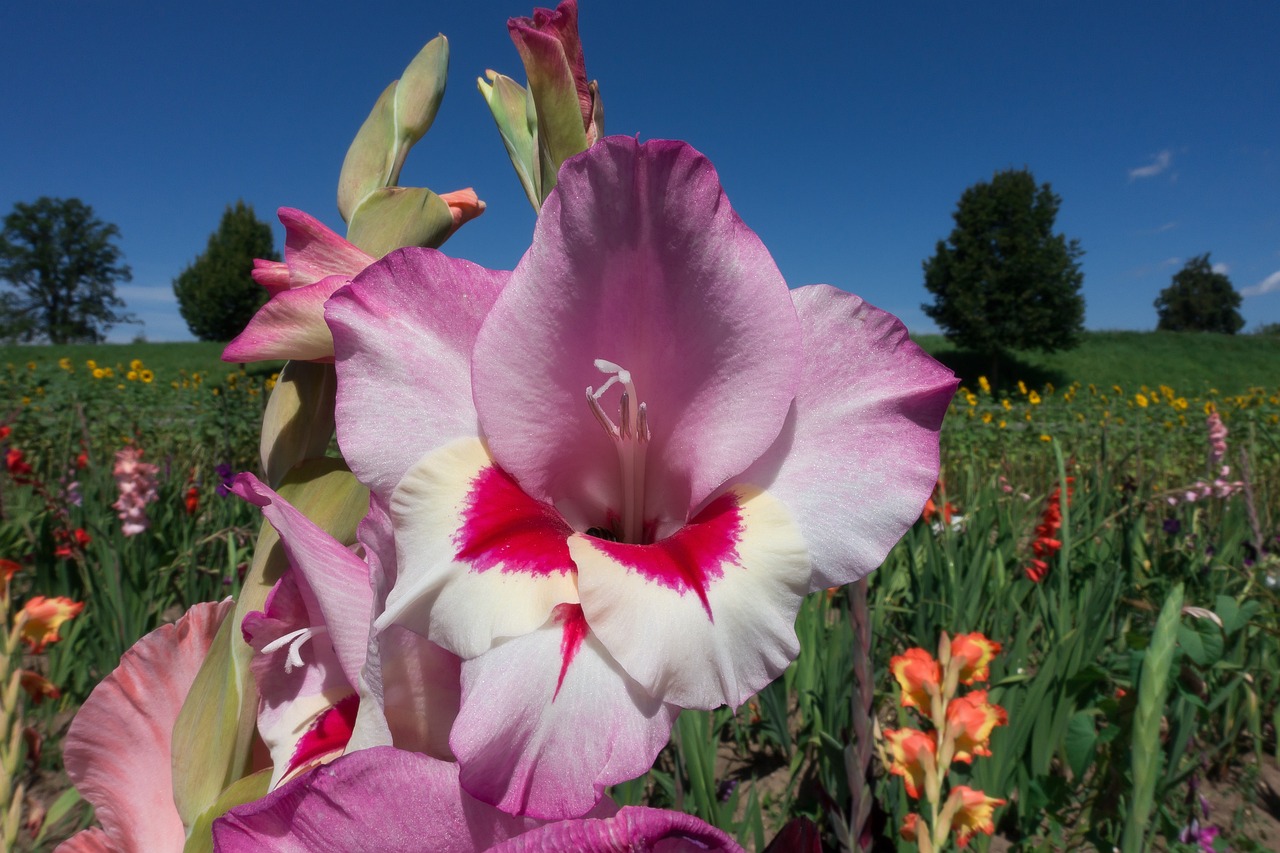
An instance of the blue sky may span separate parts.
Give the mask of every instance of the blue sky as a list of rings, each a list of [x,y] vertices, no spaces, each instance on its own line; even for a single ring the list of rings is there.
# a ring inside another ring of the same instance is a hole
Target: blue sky
[[[929,331],[920,263],[950,231],[955,203],[964,189],[1002,169],[1026,167],[1063,197],[1057,229],[1081,241],[1089,329],[1151,329],[1154,298],[1186,259],[1208,251],[1242,293],[1246,328],[1280,320],[1280,14],[1277,3],[913,2],[871,5],[801,0],[772,4],[654,0],[643,4],[580,0],[588,74],[601,82],[608,132],[686,140],[712,158],[735,208],[761,236],[792,286],[826,281],[897,314],[915,331]],[[451,39],[451,83],[436,125],[410,156],[401,183],[445,191],[473,185],[490,209],[451,240],[446,251],[492,267],[512,268],[527,247],[534,220],[474,82],[489,67],[524,80],[504,22],[533,8],[512,3],[370,2],[224,2],[217,4],[48,0],[7,6],[0,32],[6,71],[0,98],[0,213],[43,195],[80,197],[119,228],[134,281],[119,288],[151,341],[189,338],[172,300],[171,281],[203,248],[227,204],[242,198],[273,223],[278,206],[303,208],[340,230],[333,194],[346,146],[381,90],[437,31]],[[140,328],[122,325],[111,338],[130,341]]]

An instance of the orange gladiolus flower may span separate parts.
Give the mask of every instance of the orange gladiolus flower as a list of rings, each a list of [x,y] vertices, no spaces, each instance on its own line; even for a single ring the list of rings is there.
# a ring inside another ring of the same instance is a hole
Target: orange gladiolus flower
[[[959,674],[959,681],[967,686],[977,681],[986,681],[989,677],[989,663],[1002,648],[1000,643],[990,640],[979,632],[954,636],[951,640],[950,652],[952,661],[961,661],[961,668]]]
[[[3,577],[4,582],[8,583],[14,575],[22,569],[21,565],[13,560],[5,559],[0,559],[0,573]]]
[[[909,842],[917,842],[919,826],[919,815],[915,813],[909,813],[905,818],[899,830],[900,837]]]
[[[905,789],[910,797],[919,798],[922,786],[929,774],[936,771],[936,732],[927,733],[914,729],[887,730],[884,734],[893,757],[889,772],[903,777]]]
[[[60,698],[61,694],[57,686],[41,675],[32,670],[20,670],[20,685],[28,694],[36,705],[40,704],[45,698],[56,699]]]
[[[908,649],[902,655],[891,657],[890,668],[902,691],[901,706],[906,707],[914,707],[926,715],[931,712],[930,686],[936,693],[940,688],[942,673],[941,666],[928,651],[918,647]]]
[[[42,652],[47,645],[61,640],[58,631],[63,623],[80,613],[84,606],[83,602],[75,602],[65,597],[48,598],[44,596],[35,596],[26,602],[22,611],[23,622],[22,637],[31,647],[32,652],[37,653]]]
[[[963,785],[956,785],[952,790],[942,814],[952,813],[950,825],[955,834],[957,847],[964,848],[973,835],[979,832],[991,835],[995,829],[993,819],[994,807],[1006,804],[1006,800],[989,797],[983,792]]]
[[[989,739],[995,726],[1007,724],[1007,713],[1002,707],[987,702],[987,690],[974,690],[966,695],[952,700],[946,709],[947,735],[954,744],[954,761],[971,763],[974,756],[990,756]]]

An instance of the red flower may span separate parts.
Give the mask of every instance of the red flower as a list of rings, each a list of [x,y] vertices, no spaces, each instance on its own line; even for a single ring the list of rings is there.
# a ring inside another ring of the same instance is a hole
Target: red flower
[[[6,453],[6,465],[9,472],[17,483],[31,483],[32,466],[25,461],[23,451],[16,448],[10,448]]]
[[[1032,551],[1035,556],[1024,570],[1028,578],[1034,582],[1038,583],[1044,580],[1049,570],[1048,560],[1053,558],[1061,549],[1063,543],[1057,537],[1062,524],[1061,501],[1061,490],[1059,486],[1050,494],[1039,524],[1035,530],[1035,538],[1032,544]],[[1067,477],[1067,498],[1069,502],[1072,493],[1071,486],[1073,478]]]
[[[81,470],[87,467],[89,463],[88,455],[86,451],[82,451],[77,456],[75,462],[76,468]]]
[[[11,432],[11,428],[7,425],[0,425],[0,440],[6,439],[10,436]]]
[[[199,501],[199,492],[197,487],[193,486],[187,490],[185,497],[185,507],[188,515],[194,515],[198,509]]]

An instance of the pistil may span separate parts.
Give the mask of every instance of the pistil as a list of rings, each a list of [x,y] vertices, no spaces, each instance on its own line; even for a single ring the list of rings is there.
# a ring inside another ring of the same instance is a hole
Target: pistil
[[[642,402],[632,406],[637,396],[630,372],[615,363],[597,358],[594,363],[597,369],[610,376],[598,390],[590,386],[586,387],[586,398],[592,413],[613,441],[618,455],[622,485],[621,529],[619,540],[630,543],[641,543],[644,524],[645,460],[650,435],[646,404]],[[619,421],[616,425],[606,413],[600,403],[602,397],[615,383],[622,387],[619,409]]]

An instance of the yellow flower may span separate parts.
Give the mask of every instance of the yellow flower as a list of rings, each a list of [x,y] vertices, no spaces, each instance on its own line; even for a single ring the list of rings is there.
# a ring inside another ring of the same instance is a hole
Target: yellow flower
[[[1029,402],[1033,405],[1039,405],[1041,402],[1041,398],[1039,394],[1035,390],[1031,390],[1028,396]]]
[[[1052,437],[1048,434],[1041,434],[1039,437],[1040,441],[1044,442],[1048,442],[1052,441]]]
[[[92,374],[95,379],[101,379],[106,376],[106,372],[101,368],[94,367],[92,370]]]
[[[982,420],[984,424],[989,424],[993,421],[993,416],[991,412],[987,412],[982,415]]]
[[[139,378],[143,383],[150,384],[154,379],[154,373],[149,369],[144,368],[139,371]]]
[[[25,365],[29,371],[34,371],[37,369],[37,365],[35,361],[30,361]]]
[[[95,370],[99,368],[95,360],[89,358],[86,362],[86,366],[91,370]]]
[[[1011,411],[1012,405],[1009,399],[1006,398],[1001,401],[1003,408],[1007,411]]]
[[[73,366],[71,360],[66,357],[60,358],[58,363],[60,368],[69,372],[73,370]]]
[[[1149,401],[1147,397],[1142,393],[1138,393],[1135,397],[1135,401],[1140,408],[1145,408],[1149,405]]]
[[[1006,421],[1002,419],[1002,420],[999,421],[998,426],[1001,430],[1002,429],[1006,428]]]
[[[1023,381],[1019,380],[1017,384],[1018,389],[1021,394],[1025,396],[1027,395],[1028,391],[1027,387]]]
[[[136,359],[131,360],[129,364],[130,370],[134,371],[138,371],[143,367],[143,363],[140,359]]]
[[[987,394],[991,394],[991,388],[988,379],[984,376],[979,376],[978,381],[979,386],[982,391]]]
[[[108,377],[114,377],[114,372],[113,368],[109,367],[105,367],[103,370],[104,375]]]
[[[1204,405],[1203,410],[1206,415],[1212,414],[1216,409],[1215,404],[1211,401],[1206,401]]]
[[[971,407],[976,406],[978,402],[978,397],[971,392],[966,392],[966,400],[967,404]]]
[[[136,369],[132,369],[127,372],[126,377],[127,381],[137,381],[139,377]]]

